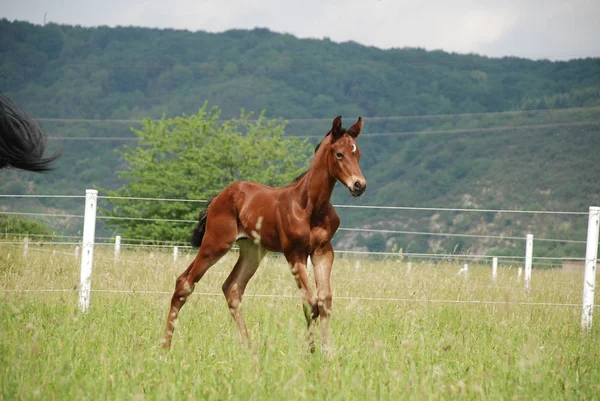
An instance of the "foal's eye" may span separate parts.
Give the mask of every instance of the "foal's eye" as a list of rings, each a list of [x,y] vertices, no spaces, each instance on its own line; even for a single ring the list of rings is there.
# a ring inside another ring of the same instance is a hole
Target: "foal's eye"
[[[339,152],[338,153],[337,151],[336,156],[338,159],[342,159],[343,158],[343,154]]]

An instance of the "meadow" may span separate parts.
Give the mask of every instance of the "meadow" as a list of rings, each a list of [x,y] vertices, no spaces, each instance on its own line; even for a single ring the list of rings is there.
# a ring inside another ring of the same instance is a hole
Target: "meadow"
[[[381,400],[436,400],[440,399],[507,400],[600,399],[600,342],[599,315],[590,334],[580,332],[582,273],[533,267],[531,292],[527,294],[517,276],[517,266],[499,264],[497,284],[491,282],[491,266],[470,264],[468,277],[456,274],[465,260],[417,261],[391,257],[377,260],[353,255],[337,255],[333,270],[334,312],[332,323],[332,350],[329,355],[320,350],[318,334],[316,353],[307,352],[305,323],[298,292],[284,259],[270,254],[249,284],[242,308],[252,342],[250,349],[241,345],[220,289],[236,258],[233,251],[209,271],[181,312],[171,351],[165,352],[159,346],[174,282],[192,256],[183,254],[175,263],[171,253],[141,248],[122,250],[118,263],[113,260],[113,248],[96,246],[93,270],[91,304],[88,313],[78,312],[79,263],[71,247],[49,246],[42,248],[31,246],[25,259],[21,246],[3,245],[0,249],[0,399],[5,400],[176,400]]]

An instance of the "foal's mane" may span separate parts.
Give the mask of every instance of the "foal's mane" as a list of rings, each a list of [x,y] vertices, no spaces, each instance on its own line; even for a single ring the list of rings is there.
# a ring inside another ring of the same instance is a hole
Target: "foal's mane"
[[[293,180],[292,183],[298,182],[301,179],[308,173],[308,170],[306,170]]]

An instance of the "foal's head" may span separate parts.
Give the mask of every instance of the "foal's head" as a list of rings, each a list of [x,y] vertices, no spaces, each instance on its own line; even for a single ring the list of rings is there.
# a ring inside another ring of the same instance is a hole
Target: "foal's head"
[[[341,115],[334,119],[331,131],[326,135],[330,136],[330,141],[323,141],[329,146],[324,146],[324,154],[330,174],[346,186],[354,197],[362,195],[366,189],[366,181],[359,166],[359,162],[361,154],[356,144],[355,139],[360,135],[364,121],[359,117],[357,122],[347,130],[342,127]]]

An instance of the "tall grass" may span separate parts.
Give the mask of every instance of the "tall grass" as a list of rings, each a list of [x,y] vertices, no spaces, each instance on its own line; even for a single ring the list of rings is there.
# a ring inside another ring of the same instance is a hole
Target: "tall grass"
[[[122,252],[119,263],[114,263],[111,250],[96,247],[90,312],[77,312],[78,263],[70,248],[31,249],[25,261],[21,247],[0,247],[0,398],[8,400],[125,399],[289,400],[412,399],[599,399],[600,390],[600,333],[597,323],[590,334],[582,334],[579,327],[581,307],[555,304],[581,304],[582,273],[533,269],[531,294],[526,294],[517,279],[516,266],[500,266],[497,285],[491,285],[491,266],[470,266],[468,278],[456,274],[464,262],[449,260],[438,263],[412,262],[411,272],[407,275],[407,262],[393,258],[377,261],[338,256],[333,269],[334,307],[331,355],[308,352],[301,301],[288,268],[282,259],[270,254],[248,286],[243,311],[253,344],[249,349],[240,345],[220,287],[235,260],[235,254],[228,255],[208,272],[182,311],[170,353],[158,348],[176,275],[186,268],[185,255],[175,264],[170,254],[142,249]],[[61,292],[25,292],[42,289],[65,289]],[[465,303],[461,301],[480,301],[500,303]]]

